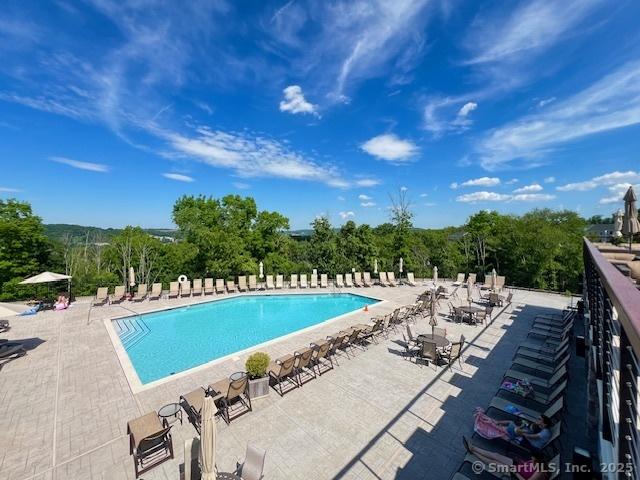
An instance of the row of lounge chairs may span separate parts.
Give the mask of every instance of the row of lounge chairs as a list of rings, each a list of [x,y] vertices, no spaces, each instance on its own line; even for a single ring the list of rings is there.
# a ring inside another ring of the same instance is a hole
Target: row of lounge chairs
[[[477,281],[477,273],[469,273],[467,277],[464,273],[458,273],[456,279],[453,283],[454,286],[458,286],[466,284],[470,282],[472,285],[476,285]],[[506,280],[506,276],[496,276],[495,285],[493,285],[493,289],[497,291],[502,290],[505,286]],[[492,289],[492,280],[491,275],[485,275],[484,283],[480,285],[480,288],[485,289]]]
[[[253,291],[258,290],[257,275],[239,276],[237,286],[234,280],[215,279],[211,278],[199,279],[189,280],[182,282],[170,282],[169,290],[167,294],[167,298],[173,298]],[[108,287],[99,287],[92,305],[103,305],[109,303],[120,303],[128,298],[132,301],[155,300],[162,298],[163,292],[162,283],[154,283],[149,292],[147,284],[139,284],[136,291],[132,296],[127,295],[125,286],[116,286],[112,294],[108,294]],[[319,280],[317,274],[311,274],[308,278],[306,274],[292,274],[288,283],[288,288],[328,288],[328,274],[321,274]],[[353,287],[371,287],[373,283],[369,272],[355,272],[354,274],[336,275],[335,284],[336,288]],[[284,275],[267,275],[264,288],[268,290],[284,289],[285,284]],[[394,287],[398,285],[393,272],[380,272],[378,284],[382,286],[390,286]],[[413,274],[408,272],[405,283],[412,286],[416,285]]]
[[[543,415],[551,419],[550,438],[537,452],[542,454],[555,466],[560,465],[559,444],[568,374],[567,365],[570,359],[570,343],[575,312],[567,310],[560,315],[541,315],[536,318],[526,340],[519,345],[514,356],[511,368],[506,371],[501,385],[496,395],[492,400],[485,414],[496,420],[509,420],[515,422],[523,420],[534,421]],[[522,456],[533,453],[531,449],[516,441],[498,438],[489,441],[475,433],[473,437],[473,444],[504,455],[514,454]],[[454,476],[453,480],[462,480],[479,478],[472,465],[480,459],[468,452],[459,470]],[[513,388],[518,383],[531,386],[532,390],[524,393]],[[554,478],[561,471],[558,467],[550,478]]]

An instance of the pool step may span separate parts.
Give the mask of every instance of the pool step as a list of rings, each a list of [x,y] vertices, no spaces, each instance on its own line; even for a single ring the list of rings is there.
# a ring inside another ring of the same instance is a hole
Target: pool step
[[[119,319],[114,321],[115,327],[118,334],[125,349],[131,348],[140,342],[151,331],[141,317],[135,317],[133,318],[127,318]]]

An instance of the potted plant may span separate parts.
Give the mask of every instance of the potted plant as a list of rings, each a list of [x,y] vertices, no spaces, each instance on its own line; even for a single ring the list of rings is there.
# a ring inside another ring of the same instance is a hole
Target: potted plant
[[[256,398],[264,397],[269,394],[269,379],[267,371],[270,361],[269,357],[266,353],[260,352],[256,352],[249,356],[246,361],[245,366],[249,379],[249,395],[252,400]]]

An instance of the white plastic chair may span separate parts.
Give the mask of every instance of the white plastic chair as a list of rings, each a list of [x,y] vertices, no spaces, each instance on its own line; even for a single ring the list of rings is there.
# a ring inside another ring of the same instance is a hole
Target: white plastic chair
[[[266,451],[247,443],[245,458],[243,462],[237,462],[237,465],[235,474],[245,480],[261,480],[263,477],[264,464],[266,455]]]

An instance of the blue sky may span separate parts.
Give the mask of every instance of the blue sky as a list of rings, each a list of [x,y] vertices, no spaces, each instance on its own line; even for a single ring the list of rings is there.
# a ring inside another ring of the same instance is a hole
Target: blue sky
[[[336,225],[348,220],[377,224],[388,220],[390,196],[405,188],[420,228],[462,224],[470,214],[484,207],[518,214],[537,207],[575,209],[585,216],[615,212],[625,187],[640,184],[640,2],[589,0],[484,2],[433,0],[290,2],[189,2],[88,0],[81,2],[61,0],[48,2],[4,1],[0,25],[0,196],[29,200],[45,221],[117,227],[132,224],[153,227],[171,227],[171,206],[181,194],[223,195],[233,193],[255,196],[260,208],[280,211],[289,217],[293,228],[306,228],[318,214],[327,214]]]

